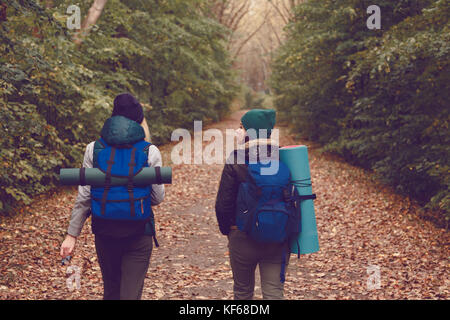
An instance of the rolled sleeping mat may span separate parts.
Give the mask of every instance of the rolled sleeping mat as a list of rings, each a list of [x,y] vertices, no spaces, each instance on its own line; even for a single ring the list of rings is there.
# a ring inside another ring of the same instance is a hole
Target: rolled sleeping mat
[[[308,150],[306,146],[289,146],[287,147],[280,148],[280,160],[287,165],[290,170],[292,179],[301,197],[302,196],[307,200],[302,200],[300,205],[301,209],[301,231],[298,238],[298,242],[300,247],[300,254],[309,254],[319,251],[319,244],[313,199],[316,197],[312,192],[310,169],[308,157]],[[298,248],[297,241],[293,241],[291,244],[291,252],[297,254],[298,254]]]
[[[60,181],[62,185],[89,185],[95,187],[103,187],[105,183],[105,178],[106,174],[98,168],[84,168],[78,169],[60,169]],[[172,169],[169,167],[145,167],[137,175],[133,177],[133,184],[139,187],[155,184],[172,184]],[[111,176],[111,186],[120,186],[128,184],[128,177]]]

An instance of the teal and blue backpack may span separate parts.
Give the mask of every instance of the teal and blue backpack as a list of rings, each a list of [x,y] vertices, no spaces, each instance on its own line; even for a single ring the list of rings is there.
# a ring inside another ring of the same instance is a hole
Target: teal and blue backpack
[[[260,163],[252,164],[248,164],[247,177],[246,181],[240,184],[237,197],[236,210],[236,224],[239,230],[246,233],[253,240],[260,243],[275,243],[279,244],[286,243],[290,244],[293,239],[297,239],[298,235],[301,230],[301,214],[299,202],[300,199],[296,188],[291,182],[291,176],[288,167],[282,162],[275,163],[272,161],[270,165],[280,165],[277,173],[273,175],[265,175],[261,174],[263,168],[267,168],[269,164],[265,165]],[[284,270],[285,272],[286,257],[290,252],[286,252],[283,256],[282,267],[280,275],[281,282],[285,281]]]
[[[240,184],[237,197],[236,214],[236,221],[237,227],[255,241],[262,243],[284,243],[300,232],[301,226],[300,211],[297,206],[296,198],[297,192],[292,183],[289,169],[282,162],[278,162],[279,169],[276,174],[270,175],[262,175],[261,170],[269,166],[260,163],[252,164],[248,164],[247,178],[246,181]],[[270,163],[273,167],[274,162]]]
[[[149,220],[152,214],[151,205],[151,186],[141,187],[134,186],[132,182],[133,177],[139,173],[144,167],[148,167],[148,159],[144,150],[148,148],[151,144],[141,141],[125,147],[111,146],[107,144],[103,138],[96,141],[104,147],[97,155],[95,167],[106,173],[106,182],[104,187],[91,187],[91,209],[94,217],[104,219],[118,220],[139,221]],[[111,177],[129,177],[129,184],[125,186],[111,186]]]
[[[148,149],[152,145],[144,140],[145,134],[141,126],[133,121],[121,116],[117,116],[111,118],[106,121],[101,134],[102,138],[96,141],[94,148],[94,168],[98,168],[106,174],[105,187],[91,187],[91,209],[93,217],[100,219],[138,221],[153,221],[153,214],[151,206],[151,186],[139,187],[133,185],[133,177],[139,173],[143,168],[148,167]],[[125,186],[112,186],[110,183],[113,176],[122,177],[128,177],[129,183]]]

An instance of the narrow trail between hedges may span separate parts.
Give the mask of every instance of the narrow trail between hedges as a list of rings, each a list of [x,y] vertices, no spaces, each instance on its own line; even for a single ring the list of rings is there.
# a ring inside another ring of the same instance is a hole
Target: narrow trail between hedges
[[[301,257],[299,261],[293,256],[288,270],[286,286],[286,299],[449,299],[450,284],[449,275],[449,234],[418,217],[418,207],[407,198],[393,194],[391,189],[376,182],[371,173],[332,157],[322,155],[311,145],[310,155],[313,189],[318,198],[315,203],[321,252]],[[223,165],[173,165],[173,185],[167,186],[165,202],[155,210],[159,248],[154,249],[144,288],[143,299],[232,299],[232,275],[229,263],[227,240],[218,230],[214,208],[215,198]],[[59,249],[67,227],[72,207],[76,197],[76,189],[67,189],[38,199],[21,214],[1,221],[0,230],[0,299],[102,299],[102,283],[89,220],[78,240],[75,255],[70,265],[81,267],[81,289],[72,291],[66,287],[67,267],[60,264]],[[378,266],[380,271],[380,289],[368,290],[368,266]],[[211,126],[218,129],[237,128],[243,111],[238,111],[224,121]],[[281,145],[301,143],[285,133],[287,128],[281,127]],[[172,145],[161,147],[167,165]],[[257,281],[256,298],[261,298],[260,287]]]

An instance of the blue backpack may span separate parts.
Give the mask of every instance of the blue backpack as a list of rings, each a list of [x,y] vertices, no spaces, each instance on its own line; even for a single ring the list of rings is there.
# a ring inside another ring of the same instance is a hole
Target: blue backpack
[[[236,210],[236,224],[239,230],[243,231],[252,239],[260,243],[274,243],[281,244],[286,242],[290,245],[291,240],[296,239],[301,231],[301,222],[300,197],[296,188],[291,182],[291,176],[288,168],[283,162],[278,162],[279,169],[275,175],[261,175],[262,169],[270,166],[259,163],[248,165],[247,177],[246,181],[240,184],[237,197]],[[285,270],[287,257],[290,252],[290,247],[288,251],[283,253],[280,275],[280,282],[285,283]],[[273,160],[271,165],[277,164]]]
[[[127,145],[118,145],[112,146],[107,144],[105,140],[102,138],[96,142],[96,147],[94,147],[94,168],[98,168],[106,174],[106,182],[104,187],[91,187],[91,209],[92,213],[95,218],[115,220],[142,221],[153,220],[153,215],[151,207],[151,186],[141,187],[137,187],[133,185],[132,178],[140,172],[144,167],[148,167],[148,148],[152,145],[143,140]],[[127,186],[111,186],[110,183],[113,176],[130,178]]]
[[[291,239],[299,233],[301,228],[301,222],[300,211],[296,200],[297,191],[291,182],[291,176],[288,168],[283,162],[278,162],[279,168],[277,173],[273,175],[262,175],[261,173],[263,168],[267,168],[269,164],[265,165],[258,163],[248,165],[247,180],[240,184],[237,197],[236,214],[236,221],[237,227],[255,241],[262,243],[283,243]],[[272,160],[272,167],[274,163]]]

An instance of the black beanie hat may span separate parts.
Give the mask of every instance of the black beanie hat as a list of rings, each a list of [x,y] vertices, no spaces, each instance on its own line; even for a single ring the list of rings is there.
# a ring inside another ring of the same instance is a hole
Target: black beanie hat
[[[112,116],[123,116],[136,122],[140,124],[144,121],[144,115],[143,108],[134,96],[128,93],[124,93],[117,96],[114,101],[114,105],[113,112]]]

